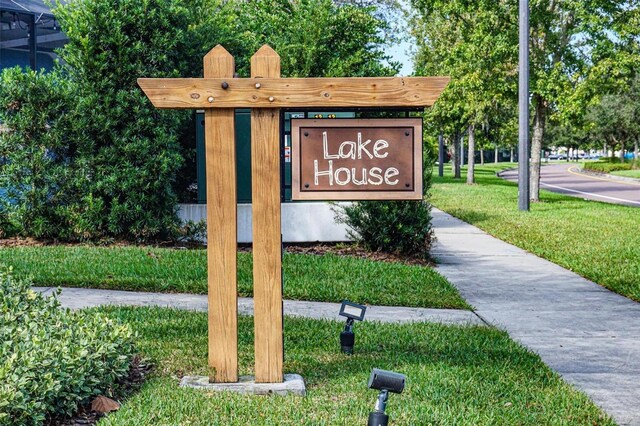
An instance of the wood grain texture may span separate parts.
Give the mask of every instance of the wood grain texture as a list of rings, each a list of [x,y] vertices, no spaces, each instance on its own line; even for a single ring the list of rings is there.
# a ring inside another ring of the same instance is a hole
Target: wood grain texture
[[[256,382],[267,383],[283,382],[283,327],[281,249],[280,164],[279,109],[253,108],[251,121],[252,187],[253,256],[255,349],[255,370]],[[280,77],[280,58],[270,47],[265,45],[251,58],[251,69],[252,77]]]
[[[238,382],[237,325],[237,216],[235,130],[233,109],[207,109],[205,113],[205,128],[207,203],[207,254],[208,276],[208,349],[209,381],[214,382]],[[219,44],[204,57],[204,77],[232,77],[235,69],[234,58]]]
[[[433,105],[450,80],[449,77],[392,77],[378,78],[372,77],[350,78],[292,78],[282,79],[266,78],[224,79],[138,79],[138,83],[157,108],[224,108],[231,107],[240,108],[325,107],[424,107]],[[227,83],[227,89],[222,88],[223,83]]]

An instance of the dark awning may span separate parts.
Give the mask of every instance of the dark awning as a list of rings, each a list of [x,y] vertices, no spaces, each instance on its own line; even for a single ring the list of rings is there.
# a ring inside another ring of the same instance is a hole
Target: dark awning
[[[50,8],[46,5],[44,1],[38,0],[0,0],[0,10],[5,11],[20,13],[40,15],[41,14],[48,16],[52,16]]]
[[[24,66],[29,64],[32,68],[41,67],[49,68],[53,65],[54,50],[64,45],[67,41],[66,35],[61,32],[59,24],[53,15],[49,6],[42,0],[0,0],[0,69],[16,65]]]

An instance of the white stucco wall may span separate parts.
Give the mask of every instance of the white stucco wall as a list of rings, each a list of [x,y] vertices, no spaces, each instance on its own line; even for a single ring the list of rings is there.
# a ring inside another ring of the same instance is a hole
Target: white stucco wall
[[[303,202],[299,203],[281,203],[281,218],[283,241],[287,243],[298,242],[338,242],[350,240],[347,234],[347,227],[343,224],[336,223],[334,217],[333,206],[325,202]],[[238,243],[252,243],[252,227],[251,204],[238,204]],[[180,204],[178,216],[184,221],[190,220],[196,222],[206,219],[206,205],[200,204]]]

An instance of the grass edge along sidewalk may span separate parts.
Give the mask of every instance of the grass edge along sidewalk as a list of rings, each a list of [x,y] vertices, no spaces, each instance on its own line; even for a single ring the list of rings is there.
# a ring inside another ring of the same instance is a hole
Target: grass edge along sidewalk
[[[13,267],[15,275],[19,277],[31,277],[35,285],[45,287],[76,287],[138,291],[207,294],[206,272],[206,249],[190,250],[143,247],[43,246],[37,247],[0,248],[0,263]],[[330,254],[320,255],[286,253],[284,257],[284,299],[337,302],[347,299],[363,304],[413,307],[471,309],[454,287],[442,276],[429,267],[406,265]],[[250,253],[238,253],[238,292],[240,296],[252,296],[252,258]]]
[[[433,205],[446,212],[489,233],[493,236],[555,263],[632,300],[640,301],[640,235],[637,218],[639,212],[637,208],[585,200],[541,190],[540,194],[541,202],[533,203],[529,212],[518,211],[518,189],[516,184],[497,177],[495,173],[513,165],[506,163],[481,166],[476,167],[476,184],[467,186],[464,172],[460,180],[451,178],[449,169],[443,179],[434,174],[431,198]]]
[[[306,379],[307,397],[258,397],[227,393],[215,394],[178,387],[178,379],[185,374],[206,374],[206,315],[163,308],[121,308],[109,307],[98,310],[129,325],[139,334],[138,348],[157,365],[154,375],[137,394],[132,395],[119,411],[102,420],[100,425],[155,425],[159,424],[302,425],[365,424],[368,413],[373,407],[377,394],[366,386],[372,366],[407,374],[407,386],[403,394],[391,396],[387,411],[394,425],[439,424],[474,425],[528,425],[551,424],[580,425],[614,425],[613,421],[583,394],[567,384],[540,361],[539,357],[511,340],[505,332],[486,326],[465,327],[423,323],[399,325],[366,322],[358,325],[354,355],[346,356],[339,351],[338,338],[343,322],[285,318],[285,371],[299,373]],[[250,374],[253,362],[253,321],[251,317],[239,317],[240,374]]]

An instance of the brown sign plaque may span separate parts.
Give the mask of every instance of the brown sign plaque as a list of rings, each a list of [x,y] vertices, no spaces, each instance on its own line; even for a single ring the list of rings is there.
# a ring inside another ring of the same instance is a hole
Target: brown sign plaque
[[[407,200],[422,199],[422,120],[418,118],[399,119],[338,119],[326,120],[292,119],[292,200]]]

